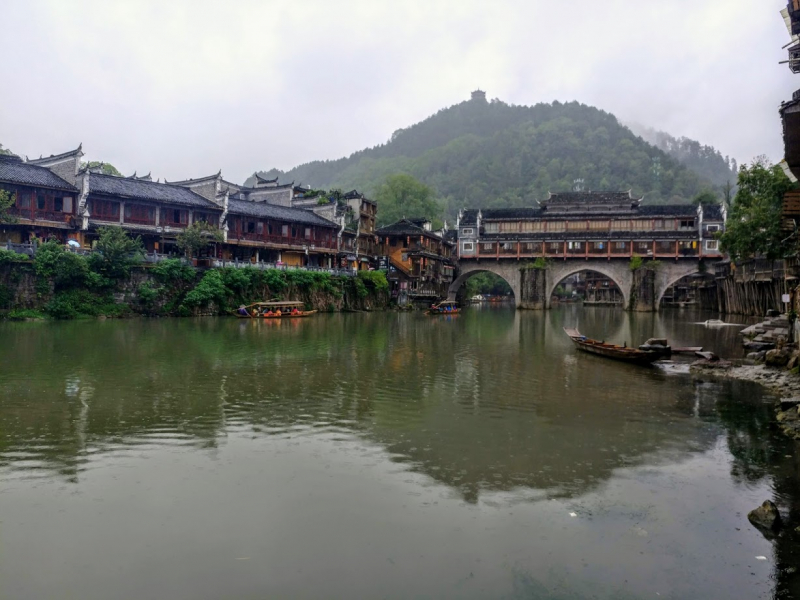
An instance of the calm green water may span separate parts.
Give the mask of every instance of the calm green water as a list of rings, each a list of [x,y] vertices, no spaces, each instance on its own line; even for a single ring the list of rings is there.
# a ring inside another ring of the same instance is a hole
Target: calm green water
[[[714,316],[682,312],[635,316],[611,309],[568,306],[545,313],[475,308],[455,317],[428,318],[420,314],[323,315],[290,323],[223,319],[0,324],[0,598],[175,598],[641,598],[710,599],[794,597],[798,535],[792,532],[770,542],[748,524],[745,514],[770,497],[794,520],[799,495],[794,445],[774,433],[770,400],[746,383],[693,381],[678,368],[663,370],[632,367],[576,352],[560,328],[577,325],[585,335],[632,344],[654,335],[669,337],[674,345],[702,345],[723,355],[739,354],[735,328],[709,329],[692,323]]]

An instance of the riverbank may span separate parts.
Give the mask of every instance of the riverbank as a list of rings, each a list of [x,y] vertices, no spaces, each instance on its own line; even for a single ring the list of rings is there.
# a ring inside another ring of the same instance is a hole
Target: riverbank
[[[706,376],[726,378],[757,383],[779,398],[775,403],[775,412],[777,421],[782,432],[789,437],[800,441],[800,376],[785,369],[775,368],[760,364],[758,365],[742,365],[724,369],[706,366],[693,366],[689,371],[695,376]]]
[[[60,320],[93,317],[123,318],[139,316],[160,317],[208,316],[228,314],[239,306],[271,299],[301,300],[308,310],[327,312],[384,310],[389,306],[388,282],[383,271],[362,271],[344,276],[317,270],[293,269],[259,269],[248,266],[198,269],[178,259],[165,260],[155,264],[130,264],[112,274],[98,261],[68,252],[46,243],[33,261],[14,257],[0,264],[0,318],[15,320],[46,318]]]

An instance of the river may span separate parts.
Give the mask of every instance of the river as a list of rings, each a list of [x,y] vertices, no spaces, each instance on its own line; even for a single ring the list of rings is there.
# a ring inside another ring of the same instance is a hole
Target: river
[[[321,314],[309,319],[275,322],[217,318],[0,324],[0,597],[5,599],[254,598],[367,598],[740,599],[800,597],[796,572],[800,535],[793,531],[800,493],[794,444],[775,433],[771,401],[755,384],[692,379],[684,370],[635,367],[576,352],[561,327],[576,326],[587,336],[637,344],[652,336],[667,336],[674,345],[701,345],[724,356],[741,356],[735,327],[707,328],[696,323],[716,315],[677,311],[631,315],[615,309],[563,306],[545,313],[476,306],[455,317],[427,317],[419,313]],[[748,523],[746,513],[768,497],[777,501],[792,528],[770,541]]]

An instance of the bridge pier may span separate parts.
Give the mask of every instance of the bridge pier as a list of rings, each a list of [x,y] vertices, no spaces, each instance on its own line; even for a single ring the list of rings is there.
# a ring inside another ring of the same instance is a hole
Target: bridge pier
[[[521,269],[519,273],[521,298],[517,300],[517,307],[522,309],[541,310],[548,308],[547,285],[547,269],[540,269],[533,268],[529,269]]]
[[[703,267],[697,259],[678,260],[653,263],[652,267],[631,271],[629,257],[623,257],[613,260],[603,259],[555,260],[549,262],[545,268],[524,267],[518,259],[480,260],[461,260],[459,267],[459,274],[449,288],[448,299],[455,300],[458,290],[472,274],[483,271],[491,272],[505,279],[513,290],[517,309],[543,310],[550,308],[550,300],[557,285],[566,278],[582,271],[593,271],[606,276],[618,286],[623,296],[623,305],[626,310],[637,312],[654,312],[658,310],[662,298],[667,289],[684,276],[699,272]]]

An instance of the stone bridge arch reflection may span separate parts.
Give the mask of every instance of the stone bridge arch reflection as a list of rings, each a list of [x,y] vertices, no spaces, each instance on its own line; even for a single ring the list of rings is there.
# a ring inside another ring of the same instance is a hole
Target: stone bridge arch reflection
[[[233,320],[76,323],[60,328],[18,328],[0,354],[8,363],[23,364],[30,377],[0,382],[3,398],[39,399],[30,419],[13,417],[22,410],[9,402],[0,407],[0,465],[12,467],[18,452],[36,452],[40,470],[77,481],[88,460],[128,445],[181,443],[212,453],[232,434],[265,437],[326,434],[354,436],[382,446],[389,458],[454,490],[468,502],[476,502],[481,494],[526,490],[549,495],[570,496],[582,494],[609,478],[615,470],[666,446],[693,453],[714,441],[710,432],[699,445],[685,446],[693,425],[682,418],[685,405],[675,401],[675,385],[655,372],[638,370],[577,356],[561,328],[569,316],[565,311],[523,312],[508,310],[463,315],[449,322],[409,314],[325,315],[297,326]],[[581,325],[589,332],[630,327],[627,314],[597,309]],[[74,387],[93,390],[84,412],[78,395],[70,395]],[[107,355],[112,347],[124,369],[108,368]],[[68,347],[74,362],[53,360]],[[659,414],[653,415],[653,402],[659,402]],[[92,329],[91,341],[81,333]],[[184,351],[173,352],[176,341]]]

